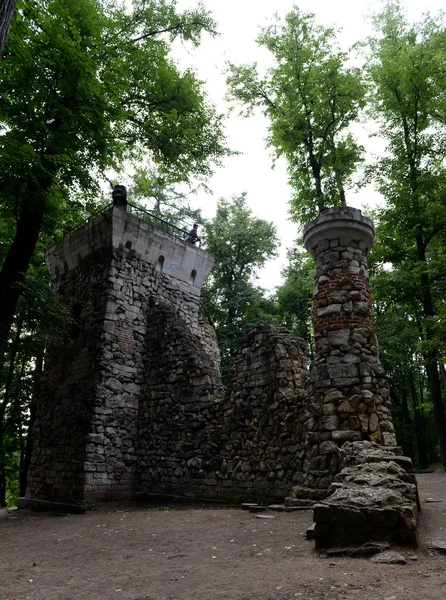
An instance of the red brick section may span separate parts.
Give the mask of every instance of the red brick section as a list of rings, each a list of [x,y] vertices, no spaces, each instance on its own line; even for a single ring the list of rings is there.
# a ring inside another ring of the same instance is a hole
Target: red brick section
[[[117,337],[119,345],[121,349],[129,351],[133,349],[135,345],[134,335],[133,334],[133,330],[123,323],[118,331]]]
[[[329,277],[328,281],[323,281],[318,284],[318,291],[317,295],[314,299],[313,310],[313,323],[315,333],[347,328],[365,328],[371,330],[373,327],[370,287],[368,279],[362,275],[350,272],[348,267],[344,267],[341,273]],[[341,307],[341,312],[337,313],[318,316],[318,310],[323,307],[329,305],[328,297],[332,292],[345,289],[352,291],[359,291],[361,294],[360,302],[367,302],[367,312],[363,314],[354,311],[346,312]]]

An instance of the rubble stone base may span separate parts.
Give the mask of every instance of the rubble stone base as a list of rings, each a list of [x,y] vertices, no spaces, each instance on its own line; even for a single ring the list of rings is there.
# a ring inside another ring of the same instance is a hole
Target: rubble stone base
[[[341,450],[341,471],[335,477],[329,489],[329,497],[314,506],[314,540],[318,549],[360,545],[370,541],[379,542],[391,542],[407,545],[417,545],[416,530],[419,504],[416,480],[411,461],[407,457],[397,456],[398,449],[385,448],[369,441],[346,443]]]

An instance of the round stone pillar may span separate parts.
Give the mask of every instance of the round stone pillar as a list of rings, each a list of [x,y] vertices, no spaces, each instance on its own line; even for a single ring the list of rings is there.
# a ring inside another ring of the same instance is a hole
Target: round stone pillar
[[[380,363],[377,342],[373,327],[371,295],[368,277],[367,254],[373,242],[374,230],[372,221],[362,215],[360,210],[347,207],[326,209],[304,228],[304,245],[316,260],[313,314],[315,345],[315,359],[310,370],[310,383],[305,430],[307,457],[303,485],[321,491],[326,489],[339,469],[339,446],[348,441],[371,440],[385,446],[395,446],[396,442],[390,408],[390,394],[384,371]]]

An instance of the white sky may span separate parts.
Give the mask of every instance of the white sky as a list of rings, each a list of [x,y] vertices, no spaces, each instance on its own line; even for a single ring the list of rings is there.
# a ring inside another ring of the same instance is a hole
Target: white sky
[[[176,47],[175,58],[181,65],[193,67],[204,82],[209,95],[220,111],[226,113],[229,108],[224,99],[226,88],[224,71],[226,60],[240,64],[257,61],[260,67],[268,66],[269,53],[255,43],[260,26],[264,26],[276,11],[283,17],[296,3],[302,10],[314,12],[319,23],[325,26],[333,26],[343,29],[338,39],[345,49],[371,32],[367,19],[371,9],[377,11],[379,3],[366,0],[301,0],[297,3],[290,0],[203,0],[204,6],[213,13],[221,35],[215,39],[206,35],[198,49],[182,46]],[[261,113],[246,120],[233,112],[226,120],[226,131],[228,144],[231,149],[239,151],[241,155],[226,159],[222,168],[218,169],[208,184],[214,195],[200,194],[194,203],[202,208],[205,217],[213,217],[218,198],[231,196],[246,191],[248,195],[248,202],[255,216],[274,222],[277,226],[280,245],[278,258],[269,262],[259,275],[258,285],[271,290],[281,283],[280,272],[285,262],[286,248],[291,247],[298,234],[297,226],[288,220],[289,201],[291,190],[287,183],[286,165],[284,161],[278,162],[272,169],[272,150],[266,148],[267,122]],[[434,14],[442,8],[442,0],[402,0],[411,20],[416,20],[427,10]],[[355,195],[351,193],[347,195],[347,203],[358,208],[375,203],[379,198],[373,189],[366,189]],[[182,10],[195,6],[197,2],[190,0],[178,0],[178,9]],[[365,145],[368,141],[366,132],[360,141]]]

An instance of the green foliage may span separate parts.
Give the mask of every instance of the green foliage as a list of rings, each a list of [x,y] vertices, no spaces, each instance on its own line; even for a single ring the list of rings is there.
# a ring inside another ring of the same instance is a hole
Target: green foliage
[[[359,68],[347,67],[348,56],[337,48],[334,31],[317,25],[313,14],[308,14],[295,7],[293,11],[287,14],[283,24],[277,16],[273,24],[262,30],[257,42],[271,52],[276,63],[263,78],[259,75],[257,65],[231,66],[228,81],[231,97],[246,107],[245,114],[249,114],[256,107],[262,107],[270,122],[268,143],[276,150],[277,157],[283,155],[287,159],[290,182],[295,192],[292,204],[292,213],[296,219],[304,222],[316,215],[317,211],[325,207],[345,204],[345,190],[362,158],[363,151],[346,128],[357,119],[364,102],[365,89]]]
[[[41,364],[44,345],[49,336],[63,338],[71,321],[51,293],[48,278],[42,275],[43,261],[41,248],[61,239],[65,231],[80,224],[96,208],[92,198],[98,194],[98,183],[106,168],[119,169],[125,159],[142,158],[158,166],[158,172],[173,182],[208,177],[214,164],[226,154],[221,119],[204,94],[201,83],[191,70],[181,72],[169,55],[172,39],[177,38],[198,45],[202,31],[214,32],[214,22],[203,8],[179,13],[175,1],[160,0],[136,1],[129,12],[127,3],[113,0],[19,0],[0,65],[0,260],[3,264],[0,276],[0,502],[5,503],[5,483],[8,479],[6,453],[9,438],[20,441],[18,451],[22,461],[25,454],[25,442],[22,435],[38,385],[37,364]],[[24,279],[31,263],[33,269]]]
[[[278,306],[278,311],[282,325],[289,329],[296,335],[303,338],[309,346],[310,350],[310,354],[312,354],[312,318],[311,320],[314,270],[315,266],[312,258],[307,252],[303,252],[297,247],[288,251],[288,264],[282,272],[285,280],[283,284],[279,286],[276,292],[276,299]]]
[[[149,210],[152,214],[177,227],[184,228],[188,231],[194,222],[202,222],[201,210],[192,208],[190,197],[196,190],[189,190],[185,192],[179,191],[177,186],[169,182],[168,178],[153,169],[149,169],[137,168],[133,180],[133,184],[128,191],[128,201],[133,204]]]
[[[445,105],[445,87],[444,44],[446,40],[446,30],[442,19],[434,20],[427,14],[421,23],[412,25],[407,22],[398,2],[389,2],[381,14],[375,16],[376,37],[370,40],[370,52],[367,69],[371,89],[370,94],[371,114],[380,125],[380,130],[387,142],[386,153],[378,160],[375,171],[378,187],[386,200],[386,205],[378,214],[378,242],[374,251],[375,260],[383,264],[390,263],[392,268],[382,268],[379,279],[388,299],[392,298],[419,328],[417,351],[421,352],[428,377],[430,398],[434,411],[443,464],[446,469],[446,426],[438,366],[445,345],[439,343],[440,314],[444,314],[444,289],[446,277],[446,255],[445,251],[446,231],[446,171],[442,157],[446,142],[446,129],[439,115]]]
[[[407,455],[411,456],[417,466],[423,468],[438,460],[439,454],[433,408],[429,393],[424,365],[424,357],[421,351],[422,332],[419,321],[414,315],[410,304],[392,302],[387,296],[385,288],[381,285],[382,279],[373,277],[375,328],[380,343],[380,358],[389,380],[391,392],[393,418],[398,441]]]
[[[238,340],[248,327],[259,322],[259,314],[254,312],[254,306],[264,313],[265,302],[261,290],[253,284],[257,269],[263,266],[267,260],[276,254],[275,250],[278,244],[276,237],[276,230],[272,223],[253,217],[251,210],[247,207],[245,193],[229,201],[223,199],[218,202],[216,217],[205,224],[206,240],[206,249],[215,256],[215,265],[209,279],[204,288],[202,303],[205,314],[215,324],[222,357],[222,371],[225,376],[231,358],[235,353]]]
[[[3,125],[0,148],[0,162],[10,167],[3,177],[16,190],[24,187],[24,177],[11,179],[11,173],[26,164],[34,170],[58,176],[57,185],[77,183],[83,187],[92,186],[92,168],[119,167],[122,160],[141,150],[150,152],[151,159],[179,180],[187,180],[190,174],[209,175],[209,161],[216,160],[227,152],[222,145],[221,119],[207,101],[201,89],[201,84],[190,70],[181,74],[169,55],[169,44],[158,34],[168,30],[172,39],[175,35],[198,44],[201,29],[213,29],[213,23],[205,12],[176,14],[175,2],[155,1],[134,3],[134,12],[128,13],[116,3],[97,0],[46,0],[38,2],[21,0],[18,4],[0,69],[0,88],[2,92],[0,120]]]
[[[12,342],[9,346],[3,370],[0,374],[0,505],[6,501],[6,505],[14,505],[19,495],[19,482],[23,477],[28,450],[27,445],[28,430],[39,391],[40,368],[35,367],[37,362],[41,365],[46,344],[53,342],[63,344],[68,338],[73,322],[69,308],[54,294],[46,267],[36,260],[31,267],[29,276],[26,281],[11,333]]]
[[[17,283],[21,284],[42,228],[55,229],[63,211],[87,203],[70,201],[71,194],[97,193],[99,177],[109,167],[119,168],[124,159],[139,157],[143,154],[173,181],[187,181],[191,177],[204,178],[210,174],[211,166],[227,153],[222,132],[221,117],[209,103],[202,90],[202,84],[191,70],[181,72],[169,55],[170,41],[177,36],[197,44],[202,30],[213,31],[213,22],[203,10],[177,13],[175,2],[160,0],[134,2],[133,13],[127,10],[124,3],[102,0],[19,0],[0,66],[0,207],[18,218],[10,221],[15,230],[12,242],[2,253],[5,257],[0,277],[0,361],[17,302]]]

